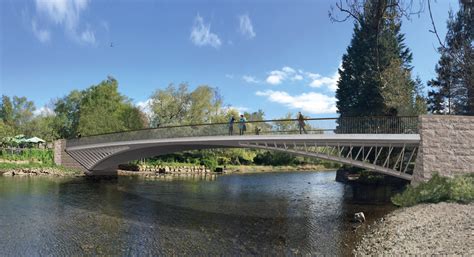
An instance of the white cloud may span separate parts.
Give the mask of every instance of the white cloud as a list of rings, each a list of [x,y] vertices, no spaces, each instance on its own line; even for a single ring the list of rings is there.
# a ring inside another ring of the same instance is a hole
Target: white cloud
[[[191,41],[196,45],[199,46],[204,46],[209,45],[215,48],[217,48],[221,45],[221,41],[219,37],[215,34],[211,32],[211,28],[210,24],[205,23],[203,18],[198,14],[195,19],[194,22],[190,36]]]
[[[54,110],[45,105],[45,106],[42,107],[33,111],[33,115],[36,116],[43,116],[41,117],[53,116],[55,115]]]
[[[308,84],[311,87],[316,88],[320,88],[324,87],[328,89],[333,92],[337,90],[337,83],[339,79],[339,74],[337,70],[332,76],[323,76],[317,73],[307,72],[301,69],[295,69],[289,66],[285,66],[278,70],[273,70],[267,73],[267,77],[263,81],[271,85],[278,85],[288,81],[301,81]],[[259,82],[261,82],[256,78],[247,74],[244,79],[249,83],[251,78]]]
[[[303,80],[303,76],[299,74],[297,74],[290,79],[294,80],[298,80],[296,81]]]
[[[32,30],[34,34],[41,43],[45,43],[50,41],[51,37],[50,31],[46,29],[39,29],[35,20],[32,20]]]
[[[272,85],[276,85],[282,83],[283,79],[284,81],[286,77],[287,76],[285,72],[277,70],[275,70],[270,72],[268,78],[267,76],[266,82]]]
[[[240,33],[244,36],[250,39],[254,38],[256,36],[256,32],[255,34],[252,23],[248,14],[244,14],[246,15],[241,15],[237,18],[239,18],[239,25]]]
[[[321,75],[316,73],[306,72],[305,75],[311,79],[314,80],[320,77],[321,77]]]
[[[152,113],[151,107],[152,103],[152,99],[148,99],[144,101],[140,101],[135,104],[135,105],[149,117],[151,117]]]
[[[315,76],[309,77],[313,80],[312,81],[309,85],[311,87],[318,88],[322,86],[325,86],[329,88],[330,90],[335,91],[337,90],[337,83],[339,79],[339,74],[337,70],[333,75],[334,76],[327,77],[323,77],[318,74],[314,74],[318,76]]]
[[[234,77],[234,75],[232,74],[225,74],[225,77],[231,79],[235,78]]]
[[[54,25],[63,27],[66,34],[74,40],[80,43],[89,44],[95,44],[96,42],[94,32],[89,29],[81,30],[81,13],[87,9],[90,0],[35,0],[36,10],[36,17],[34,19],[40,18],[47,23],[51,23]],[[36,20],[33,27],[33,31],[40,41],[47,38],[46,33],[41,33],[41,38],[37,36],[37,32],[42,32],[37,30]]]
[[[221,112],[225,114],[232,110],[236,110],[239,114],[244,114],[242,113],[246,112],[250,111],[250,108],[242,106],[235,106],[229,105],[221,108]]]
[[[244,75],[242,78],[245,82],[250,83],[252,83],[257,84],[255,83],[260,83],[260,81],[256,79],[256,78],[252,76]]]
[[[306,113],[312,114],[333,113],[337,111],[335,103],[336,103],[336,99],[332,97],[322,94],[314,92],[303,93],[303,94],[293,96],[284,91],[279,91],[268,90],[264,91],[257,91],[255,95],[261,96],[265,96],[269,101],[277,103],[284,105],[289,108],[294,109],[298,109]]]
[[[290,67],[286,66],[279,70],[274,70],[269,72],[269,76],[265,79],[268,84],[275,85],[280,84],[287,79],[296,80],[301,80],[304,78],[296,70]]]
[[[282,68],[282,71],[288,74],[296,73],[295,72],[295,70],[293,68],[286,66]]]
[[[81,34],[80,39],[81,37],[82,42],[93,44],[96,42],[94,33],[90,30],[88,29],[84,31]]]

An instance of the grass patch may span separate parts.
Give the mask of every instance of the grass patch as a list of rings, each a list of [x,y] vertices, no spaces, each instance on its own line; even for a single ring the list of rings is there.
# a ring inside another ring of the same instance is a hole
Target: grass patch
[[[474,202],[474,173],[456,176],[453,178],[442,177],[436,174],[428,181],[420,184],[416,187],[410,186],[407,187],[404,192],[398,194],[391,198],[392,203],[398,206],[405,207],[412,206],[421,203],[455,202],[462,203],[467,203]]]
[[[41,163],[47,165],[54,165],[54,155],[52,149],[32,149],[11,150],[3,149],[0,152],[0,158],[4,160],[13,161],[24,161]]]

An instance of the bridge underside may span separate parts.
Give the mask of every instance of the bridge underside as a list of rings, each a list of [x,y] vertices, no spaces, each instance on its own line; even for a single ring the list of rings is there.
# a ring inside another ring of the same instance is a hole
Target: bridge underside
[[[190,150],[222,148],[248,148],[269,150],[285,152],[291,154],[322,159],[363,168],[383,174],[408,180],[412,178],[412,173],[420,139],[418,134],[336,134],[332,135],[318,134],[317,135],[265,136],[231,136],[209,137],[195,137],[151,140],[141,140],[107,143],[70,147],[66,147],[66,151],[77,161],[93,174],[99,174],[116,169],[119,164],[143,158]]]

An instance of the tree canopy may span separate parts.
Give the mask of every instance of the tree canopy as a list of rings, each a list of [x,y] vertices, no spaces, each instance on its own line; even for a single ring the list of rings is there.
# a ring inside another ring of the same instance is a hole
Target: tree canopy
[[[474,44],[474,16],[472,6],[467,3],[460,2],[460,10],[454,15],[451,11],[447,24],[447,32],[445,42],[438,49],[441,55],[435,70],[438,76],[427,83],[431,88],[428,95],[429,99],[429,110],[434,113],[445,114],[455,114],[474,115]]]
[[[401,23],[398,6],[390,5],[391,1],[377,0],[367,0],[363,2],[364,8],[354,25],[353,37],[342,59],[342,66],[339,70],[340,78],[336,95],[338,112],[343,116],[376,116],[397,113],[401,115],[414,115],[420,108],[416,106],[422,103],[416,99],[420,99],[415,82],[411,77],[411,69],[412,53],[404,43],[404,36],[401,32]]]
[[[221,110],[222,104],[222,99],[217,88],[215,88],[205,85],[198,86],[194,91],[190,91],[188,84],[183,83],[176,87],[174,84],[170,84],[166,89],[159,89],[151,96],[152,126],[184,124],[192,124],[214,122],[222,122],[225,115]]]

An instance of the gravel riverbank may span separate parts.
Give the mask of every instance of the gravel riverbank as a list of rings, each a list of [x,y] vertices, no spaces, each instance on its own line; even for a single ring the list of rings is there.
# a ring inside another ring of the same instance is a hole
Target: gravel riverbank
[[[382,220],[375,223],[362,238],[354,251],[354,255],[370,255],[377,254],[400,255],[414,254],[431,255],[433,254],[474,256],[474,204],[465,205],[452,203],[441,203],[437,204],[422,204],[407,208],[399,209],[389,214]]]

